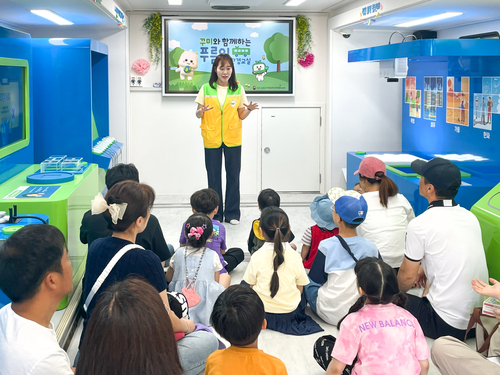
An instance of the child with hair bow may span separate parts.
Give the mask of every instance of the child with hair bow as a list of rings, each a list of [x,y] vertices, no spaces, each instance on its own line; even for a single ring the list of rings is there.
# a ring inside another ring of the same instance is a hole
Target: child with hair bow
[[[166,276],[169,286],[169,291],[182,292],[187,299],[189,308],[189,315],[194,322],[210,326],[210,315],[217,297],[225,290],[219,283],[220,272],[223,267],[216,252],[206,247],[206,243],[213,233],[213,227],[211,219],[203,213],[195,213],[189,217],[184,226],[184,233],[187,240],[187,246],[179,248],[171,259]]]

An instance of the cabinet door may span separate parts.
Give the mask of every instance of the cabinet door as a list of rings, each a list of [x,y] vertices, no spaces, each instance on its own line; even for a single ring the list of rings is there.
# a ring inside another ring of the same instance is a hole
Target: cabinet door
[[[262,188],[271,188],[278,191],[289,192],[320,192],[320,142],[321,108],[314,108],[293,107],[295,108],[262,108]]]

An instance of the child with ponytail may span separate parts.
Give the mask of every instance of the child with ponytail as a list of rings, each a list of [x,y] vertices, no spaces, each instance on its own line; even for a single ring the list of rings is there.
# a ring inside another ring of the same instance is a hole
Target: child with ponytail
[[[263,302],[266,314],[267,329],[279,331],[283,333],[297,335],[305,335],[322,331],[318,324],[304,313],[305,300],[302,296],[303,286],[308,284],[309,280],[303,266],[300,254],[291,248],[288,239],[290,231],[289,219],[285,212],[279,208],[272,206],[262,210],[259,230],[266,242],[251,258],[243,279],[247,283],[255,290]]]
[[[185,295],[189,308],[189,315],[194,322],[210,326],[210,315],[217,297],[225,290],[219,283],[220,272],[223,267],[217,253],[206,246],[207,240],[213,235],[213,227],[211,219],[204,213],[195,213],[189,217],[185,224],[184,230],[187,243],[185,247],[180,247],[171,259],[166,276],[169,286],[169,291],[181,292]]]
[[[337,339],[333,338],[329,340],[322,337],[316,343],[314,349],[314,355],[318,363],[325,369],[327,375],[342,374],[346,368],[353,364],[351,374],[363,374],[378,375],[393,374],[426,375],[429,369],[429,349],[418,321],[408,312],[404,308],[407,299],[406,295],[399,290],[396,273],[391,267],[380,259],[368,257],[359,261],[355,267],[358,289],[360,297],[350,309],[348,314],[338,323],[339,333]]]

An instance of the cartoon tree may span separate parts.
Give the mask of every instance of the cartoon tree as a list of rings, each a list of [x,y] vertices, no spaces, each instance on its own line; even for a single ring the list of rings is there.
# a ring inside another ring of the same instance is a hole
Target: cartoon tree
[[[289,56],[289,38],[278,32],[274,34],[264,42],[264,49],[267,58],[270,63],[277,64],[277,72],[281,72],[281,63],[288,62]]]
[[[179,67],[178,62],[181,55],[184,51],[185,50],[179,47],[176,47],[176,48],[169,52],[169,66],[178,68]]]

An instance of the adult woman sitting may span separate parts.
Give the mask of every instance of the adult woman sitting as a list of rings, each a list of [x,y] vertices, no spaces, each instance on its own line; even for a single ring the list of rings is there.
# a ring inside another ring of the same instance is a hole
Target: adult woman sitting
[[[179,319],[170,308],[166,291],[167,286],[163,268],[157,255],[135,244],[137,234],[143,231],[147,224],[155,197],[154,191],[150,186],[132,181],[123,181],[114,185],[107,193],[104,199],[100,193],[92,202],[92,214],[98,214],[103,213],[108,223],[108,228],[114,232],[112,236],[95,240],[89,248],[85,274],[85,282],[83,294],[84,305],[87,315],[84,324],[82,335],[83,339],[88,321],[101,294],[110,286],[116,282],[121,281],[133,274],[142,277],[156,289],[163,302],[169,311],[169,316],[174,332],[187,335],[178,341],[179,358],[186,374],[196,374],[203,370],[205,362],[209,355],[218,348],[218,340],[209,332],[194,332],[195,328],[193,321],[186,319]]]
[[[366,157],[361,162],[358,170],[354,174],[359,174],[359,180],[361,187],[364,191],[363,196],[367,202],[368,208],[366,219],[357,229],[357,234],[371,240],[377,247],[384,261],[397,271],[401,265],[404,257],[406,229],[409,223],[415,216],[412,207],[408,201],[403,195],[398,193],[398,187],[390,178],[386,176],[386,164],[376,157]]]
[[[155,288],[148,283],[137,278],[129,278],[113,285],[101,294],[88,323],[85,337],[82,343],[76,374],[97,375],[119,374],[124,375],[146,374],[151,375],[181,375],[183,371],[180,363],[174,334],[167,310],[164,305]]]

